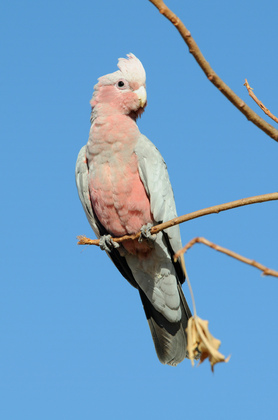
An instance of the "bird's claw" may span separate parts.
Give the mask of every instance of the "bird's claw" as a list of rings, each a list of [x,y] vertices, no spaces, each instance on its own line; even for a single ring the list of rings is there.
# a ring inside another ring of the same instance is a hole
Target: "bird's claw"
[[[99,241],[99,245],[101,249],[107,252],[112,252],[110,251],[114,248],[119,248],[120,246],[117,242],[113,241],[112,238],[110,234],[106,235],[101,236]]]
[[[155,239],[156,241],[156,237],[155,233],[153,236],[151,233],[151,228],[154,226],[150,223],[149,223],[145,225],[140,229],[141,233],[140,236],[138,240],[138,242],[142,242],[145,240],[146,240],[150,243],[154,243]]]

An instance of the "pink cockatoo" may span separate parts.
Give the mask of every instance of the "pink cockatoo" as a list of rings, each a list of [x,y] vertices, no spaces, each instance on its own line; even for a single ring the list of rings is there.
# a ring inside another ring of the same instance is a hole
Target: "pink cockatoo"
[[[150,227],[176,217],[176,210],[174,198],[165,162],[156,147],[139,130],[135,120],[143,113],[146,103],[146,77],[143,65],[133,54],[128,54],[127,59],[120,58],[118,64],[119,70],[98,79],[91,102],[92,109],[90,134],[88,142],[79,153],[76,166],[76,180],[79,196],[89,222],[97,237],[101,239],[101,248],[105,250],[123,276],[139,291],[159,360],[164,364],[175,366],[186,357],[187,338],[185,330],[191,313],[183,293],[181,286],[185,279],[179,260],[175,263],[172,255],[182,247],[179,227],[175,226],[155,235],[150,235]],[[111,238],[135,233],[141,230],[142,234],[138,241],[129,240],[118,246]]]

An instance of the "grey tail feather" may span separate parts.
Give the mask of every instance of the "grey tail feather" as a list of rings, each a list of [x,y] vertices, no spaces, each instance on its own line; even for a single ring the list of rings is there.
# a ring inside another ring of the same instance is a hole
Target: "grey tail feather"
[[[140,295],[151,332],[157,355],[161,363],[175,366],[181,362],[187,355],[187,336],[185,330],[187,326],[188,320],[192,315],[185,298],[180,284],[178,281],[178,287],[180,298],[182,315],[181,320],[177,323],[171,323],[160,313],[155,309],[142,290],[140,288],[139,291]]]

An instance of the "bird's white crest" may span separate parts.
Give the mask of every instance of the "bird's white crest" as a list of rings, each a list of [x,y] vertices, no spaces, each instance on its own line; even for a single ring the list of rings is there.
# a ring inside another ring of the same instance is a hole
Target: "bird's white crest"
[[[131,54],[127,54],[127,58],[119,58],[118,63],[118,67],[123,75],[123,77],[130,81],[135,81],[139,83],[140,85],[144,85],[146,81],[146,75],[145,70],[141,62],[134,54],[130,53]]]
[[[113,73],[108,74],[101,77],[98,80],[99,83],[94,86],[94,89],[97,90],[100,86],[112,84],[116,83],[116,82],[119,77],[122,77],[130,82],[136,82],[144,86],[146,82],[146,74],[143,66],[141,62],[134,54],[130,53],[131,54],[127,54],[127,58],[118,58],[118,66],[119,70]]]

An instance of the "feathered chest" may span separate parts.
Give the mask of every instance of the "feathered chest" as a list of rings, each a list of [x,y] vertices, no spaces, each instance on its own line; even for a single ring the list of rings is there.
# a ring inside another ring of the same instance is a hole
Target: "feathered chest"
[[[128,233],[138,232],[143,225],[152,221],[149,199],[139,175],[137,157],[134,151],[140,133],[135,123],[130,126],[126,124],[124,118],[123,121],[116,120],[116,125],[118,129],[110,123],[97,125],[97,120],[91,131],[89,141],[87,147],[87,156],[89,167],[89,188],[91,201],[95,212],[99,220],[107,230],[116,236],[121,236]]]

